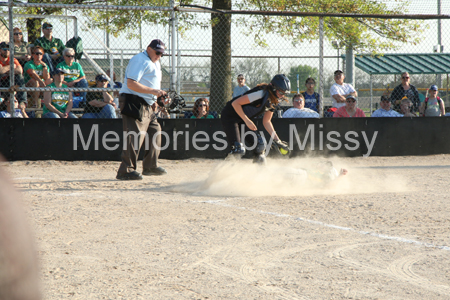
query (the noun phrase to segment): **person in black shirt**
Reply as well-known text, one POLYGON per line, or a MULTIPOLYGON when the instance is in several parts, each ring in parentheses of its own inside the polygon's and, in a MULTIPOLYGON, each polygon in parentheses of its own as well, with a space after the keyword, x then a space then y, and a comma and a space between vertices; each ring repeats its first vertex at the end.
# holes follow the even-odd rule
MULTIPOLYGON (((256 145, 253 150, 254 162, 265 162, 265 146, 263 138, 257 132, 257 128, 252 120, 258 116, 263 115, 263 122, 264 127, 275 143, 278 148, 281 148, 283 153, 287 154, 289 150, 287 143, 281 141, 275 131, 271 121, 275 108, 290 90, 290 80, 283 74, 279 74, 273 77, 269 84, 261 84, 239 96, 234 98, 227 103, 222 111, 221 116, 222 123, 231 150, 230 155, 234 156, 236 155, 241 156, 245 154, 245 148, 241 140, 241 126, 245 127, 244 131, 252 130, 255 134, 251 135, 256 139, 256 145)), ((250 139, 250 134, 247 134, 245 140, 250 139)))

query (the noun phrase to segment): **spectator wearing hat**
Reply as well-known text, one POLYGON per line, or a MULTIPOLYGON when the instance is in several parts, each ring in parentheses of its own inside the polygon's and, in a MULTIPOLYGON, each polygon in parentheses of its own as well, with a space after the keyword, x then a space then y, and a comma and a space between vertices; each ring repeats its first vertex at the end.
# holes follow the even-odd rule
POLYGON ((400 106, 400 110, 401 114, 403 114, 404 117, 417 117, 416 113, 412 111, 414 107, 412 101, 405 96, 405 97, 402 98, 400 106))
POLYGON ((337 109, 333 116, 334 117, 366 117, 365 113, 359 108, 357 108, 357 99, 354 95, 350 94, 351 95, 346 96, 345 105, 337 109))
POLYGON ((344 82, 345 76, 342 70, 336 70, 334 73, 334 77, 335 83, 331 86, 330 91, 330 93, 333 99, 333 106, 334 108, 338 108, 346 106, 346 102, 347 98, 345 97, 352 95, 356 100, 357 95, 356 91, 352 85, 344 82))
POLYGON ((378 109, 372 113, 371 117, 403 117, 403 115, 391 109, 391 102, 388 97, 383 95, 380 100, 380 104, 381 108, 378 109))
POLYGON ((440 97, 436 96, 438 95, 438 87, 435 85, 431 85, 431 86, 428 91, 428 93, 429 97, 426 98, 419 108, 420 116, 427 116, 425 117, 434 116, 445 116, 445 106, 443 101, 440 97))
POLYGON ((239 74, 237 77, 237 79, 238 85, 234 88, 232 97, 234 98, 242 95, 246 92, 250 90, 250 88, 246 85, 245 84, 245 78, 243 74, 239 74))
MULTIPOLYGON (((10 86, 10 53, 9 44, 5 42, 1 42, 0 45, 0 87, 9 88, 10 86)), ((23 69, 18 60, 14 57, 14 84, 20 87, 24 87, 23 69)), ((18 92, 17 94, 18 100, 20 105, 25 105, 26 100, 24 92, 18 92)), ((2 96, 5 97, 8 92, 2 92, 2 96)))
MULTIPOLYGON (((71 112, 73 105, 72 96, 71 92, 52 91, 50 92, 44 92, 44 97, 43 118, 78 118, 71 112)), ((59 68, 55 70, 54 78, 54 82, 48 85, 49 88, 67 88, 67 85, 63 84, 64 77, 68 71, 64 69, 59 69, 59 68)))
MULTIPOLYGON (((136 171, 139 152, 144 140, 139 133, 148 132, 148 147, 145 151, 143 159, 143 175, 163 175, 167 173, 165 169, 158 166, 158 157, 160 152, 161 142, 161 127, 158 122, 152 105, 156 102, 158 97, 165 98, 167 93, 161 89, 161 81, 162 77, 161 66, 159 61, 165 50, 165 45, 160 39, 153 39, 146 50, 138 54, 131 58, 126 69, 124 82, 120 92, 119 101, 119 105, 121 108, 124 136, 127 136, 122 154, 122 161, 117 173, 116 178, 120 180, 142 180, 142 175, 136 171), (142 108, 136 115, 132 109, 127 111, 125 107, 127 103, 138 103, 142 108), (139 138, 139 142, 135 143, 135 138, 139 138)), ((167 104, 170 99, 165 99, 162 103, 167 104)))
MULTIPOLYGON (((35 46, 32 51, 32 60, 26 63, 24 67, 24 76, 25 86, 30 87, 44 87, 54 81, 50 78, 48 65, 42 60, 44 52, 43 48, 39 46, 35 46)), ((32 99, 31 106, 37 106, 40 92, 36 91, 37 92, 31 92, 32 99)))
MULTIPOLYGON (((116 118, 115 108, 117 108, 112 95, 108 92, 104 91, 96 92, 89 93, 89 100, 86 104, 84 109, 84 113, 82 118, 102 118, 107 119, 116 118)), ((98 74, 95 79, 96 81, 96 88, 107 88, 109 82, 107 77, 103 74, 98 74)))
POLYGON ((396 110, 400 109, 401 102, 404 97, 406 97, 411 101, 413 105, 411 109, 413 112, 417 112, 419 107, 420 103, 419 93, 415 86, 410 84, 410 76, 408 72, 403 72, 401 75, 401 84, 395 87, 390 96, 390 100, 394 106, 393 109, 396 110))
MULTIPOLYGON (((69 87, 73 87, 86 88, 88 87, 88 83, 86 79, 85 74, 82 67, 79 63, 74 61, 75 59, 75 50, 72 48, 66 48, 62 51, 63 55, 64 61, 58 64, 56 68, 64 69, 69 72, 65 75, 63 83, 69 87)), ((86 103, 86 92, 79 92, 80 96, 83 98, 83 102, 86 103)))
POLYGON ((53 28, 52 24, 48 23, 44 23, 42 26, 43 36, 35 40, 35 46, 41 46, 44 50, 44 55, 43 60, 49 67, 50 75, 53 76, 55 69, 58 64, 64 60, 61 54, 65 48, 64 43, 59 39, 53 37, 53 28))
POLYGON ((303 94, 295 94, 293 98, 293 108, 288 109, 283 115, 283 118, 319 118, 319 113, 309 108, 305 108, 305 100, 303 94))

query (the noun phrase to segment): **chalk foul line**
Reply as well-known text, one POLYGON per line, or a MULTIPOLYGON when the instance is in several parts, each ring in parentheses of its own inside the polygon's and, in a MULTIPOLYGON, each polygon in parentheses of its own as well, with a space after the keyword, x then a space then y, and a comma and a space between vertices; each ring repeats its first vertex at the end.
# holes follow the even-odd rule
POLYGON ((294 216, 286 214, 282 214, 273 212, 269 212, 256 209, 249 208, 238 206, 233 205, 223 202, 227 200, 209 200, 207 201, 199 201, 199 203, 204 203, 223 206, 243 210, 245 210, 261 214, 268 215, 285 218, 291 218, 294 220, 325 227, 330 228, 346 231, 357 233, 363 235, 367 235, 382 239, 396 241, 401 243, 405 243, 412 244, 429 248, 433 248, 441 250, 450 251, 450 247, 448 246, 436 245, 415 240, 401 237, 391 236, 374 232, 363 231, 348 227, 330 224, 319 221, 294 216))

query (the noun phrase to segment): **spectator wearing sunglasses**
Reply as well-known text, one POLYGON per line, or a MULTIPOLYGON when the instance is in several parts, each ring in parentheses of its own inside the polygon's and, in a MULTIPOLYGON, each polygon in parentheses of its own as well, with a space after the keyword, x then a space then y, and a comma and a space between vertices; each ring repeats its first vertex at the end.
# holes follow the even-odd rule
MULTIPOLYGON (((97 92, 89 93, 89 100, 86 104, 84 109, 84 113, 82 118, 102 118, 107 119, 116 118, 115 108, 117 108, 113 97, 110 92, 102 91, 97 92)), ((96 88, 107 88, 109 83, 108 78, 103 74, 98 74, 95 79, 96 81, 96 88)))
POLYGON ((14 57, 18 60, 22 67, 26 64, 25 63, 31 60, 31 45, 23 40, 23 33, 21 29, 17 27, 13 29, 14 41, 14 57))
POLYGON ((161 147, 161 127, 157 120, 153 107, 158 106, 157 101, 158 97, 164 105, 168 103, 167 93, 161 89, 162 74, 160 60, 165 50, 165 45, 160 39, 155 39, 151 41, 146 50, 132 57, 127 66, 125 73, 125 78, 119 96, 119 106, 121 110, 124 136, 128 136, 125 140, 122 155, 122 161, 116 176, 117 180, 143 180, 142 175, 136 171, 137 167, 137 160, 144 140, 140 138, 139 143, 135 143, 138 136, 143 132, 149 134, 146 138, 149 142, 145 148, 143 160, 143 169, 142 174, 147 176, 158 175, 163 175, 167 173, 165 169, 158 166, 158 158, 161 147), (133 103, 138 104, 141 109, 135 109, 131 107, 133 103))
POLYGON ((44 23, 42 26, 43 36, 35 40, 35 46, 41 46, 44 50, 44 55, 43 60, 49 67, 50 75, 53 76, 57 65, 64 60, 61 54, 65 48, 64 43, 59 39, 53 37, 53 28, 52 24, 48 23, 44 23))
POLYGON ((242 95, 250 89, 245 83, 246 82, 245 78, 243 74, 239 74, 237 77, 237 79, 238 85, 234 88, 232 97, 234 98, 242 95))
POLYGON ((192 114, 193 112, 193 116, 190 117, 193 119, 212 119, 215 117, 209 114, 209 101, 205 98, 198 98, 195 102, 194 104, 192 114))
MULTIPOLYGON (((24 67, 24 79, 26 87, 44 87, 49 84, 53 82, 53 81, 50 77, 48 65, 43 61, 43 56, 44 52, 43 48, 39 46, 35 46, 32 51, 32 60, 26 63, 24 67)), ((38 91, 34 92, 31 92, 31 103, 29 103, 29 107, 37 107, 39 104, 39 99, 42 94, 38 91)))
MULTIPOLYGON (((63 53, 64 61, 58 64, 56 68, 67 70, 67 73, 65 74, 63 83, 69 87, 75 87, 86 88, 88 87, 88 83, 86 79, 85 74, 81 65, 77 62, 75 62, 75 50, 72 48, 65 48, 62 53, 63 53)), ((86 103, 86 92, 79 92, 79 95, 83 98, 82 102, 86 103)))
MULTIPOLYGON (((9 44, 5 42, 1 42, 0 45, 0 86, 10 88, 10 57, 9 44)), ((14 58, 14 84, 17 86, 24 87, 23 69, 18 60, 14 58)), ((20 104, 24 103, 26 102, 25 93, 23 92, 18 92, 17 95, 20 104)), ((8 92, 1 92, 2 96, 5 97, 8 92)))
POLYGON ((411 112, 417 112, 419 107, 420 103, 419 93, 415 86, 410 84, 410 76, 408 72, 403 72, 401 75, 401 84, 395 87, 390 96, 390 100, 394 106, 393 109, 400 112, 400 107, 402 98, 406 97, 412 101, 412 107, 411 112))
POLYGON ((346 98, 345 106, 343 106, 337 109, 333 116, 334 117, 366 117, 365 113, 359 108, 357 108, 357 98, 353 95, 348 95, 346 98))

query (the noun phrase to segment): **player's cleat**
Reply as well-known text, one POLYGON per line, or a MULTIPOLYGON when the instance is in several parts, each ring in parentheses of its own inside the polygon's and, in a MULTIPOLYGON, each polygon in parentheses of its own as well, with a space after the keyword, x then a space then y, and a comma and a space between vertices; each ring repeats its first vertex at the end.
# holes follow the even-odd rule
POLYGON ((261 165, 265 165, 266 163, 266 158, 264 154, 260 154, 260 155, 254 157, 253 159, 253 163, 259 164, 261 165))
POLYGON ((142 173, 142 175, 148 176, 153 175, 163 175, 167 174, 167 172, 164 168, 160 167, 158 167, 156 168, 144 169, 142 173))
POLYGON ((242 143, 235 142, 233 146, 232 145, 230 154, 237 155, 241 155, 241 156, 245 155, 246 151, 246 150, 242 143))
POLYGON ((143 178, 141 174, 135 171, 131 171, 133 172, 122 174, 117 174, 116 179, 121 180, 142 180, 143 178))

